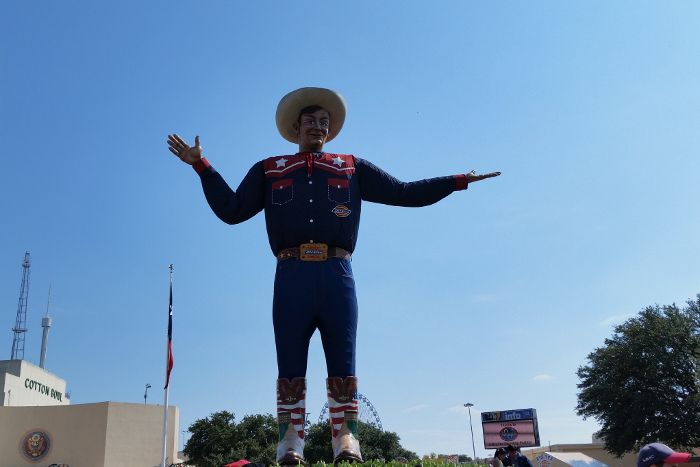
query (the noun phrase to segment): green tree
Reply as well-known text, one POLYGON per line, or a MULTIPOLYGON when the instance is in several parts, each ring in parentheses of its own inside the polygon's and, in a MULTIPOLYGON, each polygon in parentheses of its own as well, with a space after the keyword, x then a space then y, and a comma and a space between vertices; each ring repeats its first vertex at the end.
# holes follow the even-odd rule
POLYGON ((257 463, 273 464, 276 460, 276 449, 278 438, 278 428, 276 418, 269 414, 264 415, 248 415, 238 424, 237 429, 239 435, 238 442, 238 446, 243 455, 239 459, 244 458, 257 463))
POLYGON ((304 455, 307 461, 311 464, 323 461, 330 464, 333 460, 331 440, 331 433, 329 423, 325 422, 315 423, 310 426, 305 437, 305 444, 304 455))
POLYGON ((386 462, 395 460, 400 457, 410 460, 415 460, 419 458, 416 453, 404 449, 400 444, 400 438, 397 433, 380 430, 375 424, 368 424, 360 422, 358 430, 358 437, 360 441, 362 453, 365 459, 384 459, 386 462))
MULTIPOLYGON (((383 431, 373 424, 369 424, 359 421, 358 434, 363 458, 367 460, 383 459, 388 462, 400 458, 404 458, 410 461, 419 459, 416 453, 404 449, 400 444, 400 438, 396 433, 383 431)), ((331 443, 331 433, 328 421, 311 425, 305 439, 306 443, 304 453, 309 464, 323 461, 328 463, 332 462, 333 458, 331 443)))
POLYGON ((208 417, 196 421, 187 429, 191 435, 182 452, 189 457, 191 463, 199 467, 219 467, 237 456, 234 447, 236 441, 235 414, 225 411, 219 411, 208 417))
POLYGON ((700 445, 700 337, 700 294, 689 302, 687 307, 680 309, 675 305, 647 307, 635 317, 615 327, 613 336, 605 340, 605 344, 588 355, 588 364, 580 367, 577 372, 580 381, 576 411, 581 416, 594 418, 603 426, 599 433, 605 441, 607 450, 619 456, 652 442, 660 441, 677 448, 686 448, 700 445))
POLYGON ((235 414, 225 411, 219 411, 206 418, 195 421, 187 430, 192 434, 184 448, 184 452, 188 457, 191 463, 199 467, 220 467, 227 463, 244 458, 254 462, 270 464, 275 463, 275 453, 277 437, 277 426, 275 418, 271 415, 251 415, 244 417, 239 424, 235 424, 235 414))

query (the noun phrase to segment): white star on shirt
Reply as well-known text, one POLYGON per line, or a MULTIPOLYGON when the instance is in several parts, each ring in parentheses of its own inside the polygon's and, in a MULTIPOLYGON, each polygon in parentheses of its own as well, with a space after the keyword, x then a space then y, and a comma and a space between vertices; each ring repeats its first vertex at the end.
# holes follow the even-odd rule
POLYGON ((282 158, 275 161, 276 163, 276 168, 285 167, 285 165, 288 160, 284 158, 282 158))
POLYGON ((332 159, 333 160, 333 164, 338 166, 340 167, 342 166, 344 162, 343 159, 338 156, 337 157, 332 159))

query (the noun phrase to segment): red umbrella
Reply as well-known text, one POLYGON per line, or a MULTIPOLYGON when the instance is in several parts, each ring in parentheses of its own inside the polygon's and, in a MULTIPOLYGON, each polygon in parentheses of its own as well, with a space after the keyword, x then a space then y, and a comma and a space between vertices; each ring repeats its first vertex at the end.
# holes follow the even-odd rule
POLYGON ((224 465, 223 467, 242 467, 245 465, 250 464, 250 461, 243 459, 242 459, 235 462, 224 465))

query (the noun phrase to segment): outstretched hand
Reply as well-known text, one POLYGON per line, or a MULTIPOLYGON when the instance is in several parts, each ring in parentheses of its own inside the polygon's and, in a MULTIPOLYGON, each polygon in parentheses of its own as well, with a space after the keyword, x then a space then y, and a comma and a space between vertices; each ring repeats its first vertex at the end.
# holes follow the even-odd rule
POLYGON ((490 178, 496 177, 501 175, 501 172, 494 172, 480 175, 476 174, 475 170, 472 170, 472 171, 466 174, 467 183, 471 183, 490 178))
POLYGON ((200 145, 199 135, 195 137, 195 146, 191 147, 182 139, 177 134, 168 135, 168 148, 174 155, 187 164, 191 165, 198 161, 202 156, 202 148, 200 145))

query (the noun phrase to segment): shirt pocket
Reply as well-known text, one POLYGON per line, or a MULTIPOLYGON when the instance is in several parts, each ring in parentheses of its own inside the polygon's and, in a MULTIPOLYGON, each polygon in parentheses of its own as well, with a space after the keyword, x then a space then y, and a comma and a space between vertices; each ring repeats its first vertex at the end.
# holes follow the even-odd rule
POLYGON ((341 204, 350 202, 350 194, 349 179, 328 179, 328 199, 333 202, 341 204))
POLYGON ((272 189, 271 200, 272 204, 277 205, 283 205, 288 203, 293 200, 294 191, 293 180, 289 179, 283 179, 272 183, 272 189))

